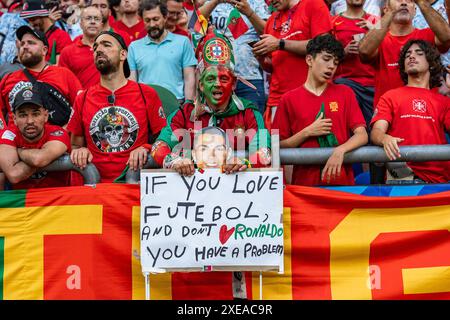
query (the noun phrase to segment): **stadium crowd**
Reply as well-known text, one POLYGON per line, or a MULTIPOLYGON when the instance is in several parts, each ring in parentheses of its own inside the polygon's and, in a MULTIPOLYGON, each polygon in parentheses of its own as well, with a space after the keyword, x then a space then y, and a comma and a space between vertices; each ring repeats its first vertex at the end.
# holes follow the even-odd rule
MULTIPOLYGON (((222 165, 225 174, 270 165, 270 130, 279 130, 281 148, 335 148, 325 165, 294 166, 290 183, 301 185, 355 185, 355 170, 367 172, 367 167, 343 164, 344 154, 367 144, 382 146, 391 160, 401 157, 399 146, 447 144, 450 127, 450 0, 205 0, 22 0, 1 0, 0 33, 0 171, 0 188, 13 189, 75 185, 83 184, 81 178, 76 172, 48 172, 43 169, 64 154, 69 154, 74 165, 82 169, 91 163, 99 170, 102 182, 116 182, 128 170, 140 170, 151 155, 159 166, 175 170, 184 175, 192 175, 196 166, 200 169, 222 165), (230 149, 250 151, 248 159, 233 156, 230 149), (192 157, 190 151, 193 141, 202 141, 192 157), (169 108, 169 97, 177 105, 169 108), (203 133, 202 139, 195 137, 195 133, 203 133)), ((450 181, 450 161, 389 164, 385 174, 386 183, 444 183, 450 181)))

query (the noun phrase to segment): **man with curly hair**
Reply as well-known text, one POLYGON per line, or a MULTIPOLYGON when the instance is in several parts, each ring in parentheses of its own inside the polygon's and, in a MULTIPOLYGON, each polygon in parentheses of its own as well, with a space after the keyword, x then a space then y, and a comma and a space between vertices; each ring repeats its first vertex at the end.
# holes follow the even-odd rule
MULTIPOLYGON (((374 144, 382 146, 390 160, 401 158, 399 144, 406 145, 446 144, 445 131, 450 129, 450 99, 435 92, 430 89, 440 86, 443 68, 438 51, 429 42, 422 40, 410 40, 403 48, 400 55, 399 63, 400 75, 406 86, 391 90, 384 94, 380 99, 374 113, 371 123, 372 127, 371 138, 374 144)), ((441 183, 449 181, 450 175, 450 161, 438 162, 403 163, 399 166, 388 165, 387 183, 441 183)))
POLYGON ((285 94, 281 99, 280 107, 275 116, 273 127, 280 130, 280 144, 282 148, 300 148, 336 147, 324 167, 318 165, 294 166, 292 184, 312 186, 324 184, 343 185, 354 185, 354 178, 351 165, 342 165, 345 153, 366 144, 368 140, 365 122, 354 93, 351 88, 331 82, 338 66, 344 57, 344 49, 341 43, 330 34, 314 37, 308 44, 307 49, 306 62, 309 69, 306 82, 301 86, 285 94))

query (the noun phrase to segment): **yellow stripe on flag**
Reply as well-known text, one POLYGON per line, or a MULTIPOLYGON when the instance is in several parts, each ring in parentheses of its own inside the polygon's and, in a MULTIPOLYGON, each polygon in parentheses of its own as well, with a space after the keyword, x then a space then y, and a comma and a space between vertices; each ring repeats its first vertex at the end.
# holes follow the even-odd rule
MULTIPOLYGON (((292 275, 291 252, 291 208, 284 208, 283 213, 284 237, 284 274, 280 274, 277 272, 263 272, 262 277, 263 277, 262 281, 263 285, 262 296, 263 300, 292 300, 292 275)), ((260 276, 259 272, 252 272, 252 292, 253 300, 260 300, 260 276)))
MULTIPOLYGON (((131 257, 132 261, 132 300, 145 300, 145 279, 143 275, 140 263, 140 206, 134 206, 132 213, 132 253, 131 257)), ((161 274, 150 274, 150 296, 151 300, 172 300, 172 292, 171 273, 163 273, 161 274)))
POLYGON ((414 268, 402 270, 404 293, 407 294, 422 294, 435 293, 450 292, 450 265, 445 267, 414 268))
MULTIPOLYGON (((73 206, 52 206, 40 207, 6 208, 0 209, 0 235, 5 238, 4 259, 4 300, 33 299, 44 299, 44 235, 94 234, 102 234, 102 205, 75 205, 73 206)), ((60 271, 65 273, 66 269, 60 271)))
MULTIPOLYGON (((369 259, 371 244, 379 234, 395 232, 429 231, 438 230, 450 230, 450 206, 436 206, 432 207, 393 208, 373 209, 353 209, 330 234, 330 268, 332 299, 372 299, 372 293, 369 278, 369 259)), ((410 272, 408 281, 412 281, 411 277, 420 276, 418 272, 410 272)), ((440 279, 445 282, 443 278, 440 279)))

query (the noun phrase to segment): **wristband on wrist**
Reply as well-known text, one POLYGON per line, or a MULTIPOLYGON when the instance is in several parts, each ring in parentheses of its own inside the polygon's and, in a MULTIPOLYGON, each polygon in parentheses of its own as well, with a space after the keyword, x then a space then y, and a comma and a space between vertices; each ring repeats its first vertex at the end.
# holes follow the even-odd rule
POLYGON ((284 39, 280 39, 279 44, 279 50, 284 50, 285 48, 285 41, 284 39))
POLYGON ((247 165, 247 168, 251 168, 251 166, 252 168, 251 163, 248 159, 244 158, 240 160, 244 163, 243 164, 247 165))
POLYGON ((149 144, 144 144, 140 146, 144 148, 145 148, 148 152, 150 152, 152 148, 153 147, 149 144))

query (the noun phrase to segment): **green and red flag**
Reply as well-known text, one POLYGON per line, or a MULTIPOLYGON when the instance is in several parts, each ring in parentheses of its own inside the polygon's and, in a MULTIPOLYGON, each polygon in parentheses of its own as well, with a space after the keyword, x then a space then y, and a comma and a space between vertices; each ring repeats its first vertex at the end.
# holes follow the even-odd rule
POLYGON ((51 53, 51 54, 50 58, 48 62, 52 65, 56 65, 57 63, 57 55, 56 46, 57 48, 56 40, 54 40, 52 44, 51 53))
POLYGON ((234 39, 236 39, 247 32, 249 28, 248 26, 243 19, 239 11, 235 8, 230 12, 230 14, 227 21, 227 27, 232 34, 234 39))

